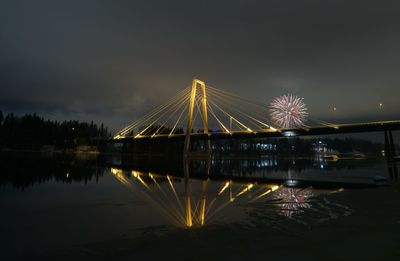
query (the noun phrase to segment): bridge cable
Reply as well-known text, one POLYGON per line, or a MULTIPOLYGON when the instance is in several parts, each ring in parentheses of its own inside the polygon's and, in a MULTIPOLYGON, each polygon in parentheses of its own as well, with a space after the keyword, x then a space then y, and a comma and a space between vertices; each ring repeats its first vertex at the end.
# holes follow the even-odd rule
MULTIPOLYGON (((136 134, 135 138, 141 136, 142 132, 143 133, 151 127, 156 123, 166 114, 175 108, 171 106, 170 108, 166 109, 163 111, 162 111, 160 116, 151 123, 137 135, 136 134)), ((173 105, 176 106, 177 106, 177 104, 173 105)), ((183 99, 185 99, 184 97, 183 99)))
POLYGON ((127 126, 118 132, 118 134, 123 135, 124 135, 135 127, 144 122, 148 121, 161 111, 167 107, 171 106, 172 105, 177 101, 183 97, 187 95, 187 94, 190 90, 189 88, 185 88, 165 103, 153 109, 151 112, 127 126))
MULTIPOLYGON (((230 104, 227 106, 234 107, 238 108, 238 101, 237 99, 235 100, 231 98, 226 99, 223 97, 217 94, 216 95, 212 97, 214 97, 222 103, 230 104)), ((252 114, 256 114, 260 116, 260 117, 264 119, 265 117, 266 116, 261 116, 258 114, 260 113, 259 110, 256 110, 252 112, 252 114)), ((267 108, 264 106, 261 108, 264 110, 267 108)), ((237 111, 242 113, 243 115, 243 112, 242 112, 238 109, 237 111)), ((244 106, 244 107, 249 109, 248 106, 244 106)))
POLYGON ((183 99, 181 103, 179 104, 178 105, 174 112, 173 111, 170 115, 156 131, 152 136, 153 138, 160 130, 160 129, 164 127, 173 116, 175 116, 175 113, 184 107, 186 101, 189 100, 189 97, 185 97, 187 98, 183 99))
POLYGON ((215 114, 210 105, 208 103, 207 106, 208 107, 210 112, 214 117, 216 120, 225 131, 225 132, 230 133, 230 132, 218 118, 215 114))
MULTIPOLYGON (((251 124, 257 127, 257 128, 261 127, 261 129, 263 129, 261 126, 272 128, 270 125, 255 118, 256 117, 251 116, 248 114, 243 112, 238 109, 234 109, 237 108, 237 102, 235 103, 224 100, 221 98, 217 96, 215 96, 215 100, 225 105, 223 106, 226 107, 230 107, 230 109, 235 111, 248 119, 245 121, 247 121, 251 124), (257 122, 259 124, 255 124, 253 121, 257 122)), ((265 117, 260 117, 263 118, 265 117)), ((253 114, 255 114, 254 112, 253 114)), ((213 97, 214 99, 214 96, 213 97)), ((221 108, 222 110, 222 107, 221 108)))
MULTIPOLYGON (((175 101, 176 97, 179 97, 183 91, 183 95, 185 93, 185 89, 183 90, 166 103, 160 106, 159 106, 154 109, 149 113, 143 117, 134 122, 126 127, 119 132, 121 133, 125 133, 131 129, 135 126, 139 124, 137 123, 143 122, 143 119, 146 119, 157 113, 165 107, 169 105, 168 104, 174 101, 175 101)), ((187 91, 189 90, 187 87, 187 91)))

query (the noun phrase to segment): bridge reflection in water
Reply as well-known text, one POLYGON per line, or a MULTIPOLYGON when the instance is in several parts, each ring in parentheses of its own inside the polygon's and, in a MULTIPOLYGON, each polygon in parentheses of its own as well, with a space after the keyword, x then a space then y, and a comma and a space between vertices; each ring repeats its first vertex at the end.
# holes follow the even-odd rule
MULTIPOLYGON (((298 218, 311 208, 313 213, 327 214, 327 209, 336 204, 327 207, 322 204, 331 204, 327 201, 316 204, 315 199, 321 196, 344 191, 346 189, 380 186, 372 177, 349 177, 345 179, 336 177, 333 173, 326 173, 326 169, 319 171, 320 165, 312 166, 321 174, 311 176, 307 174, 298 176, 299 172, 291 168, 284 170, 278 170, 279 173, 268 173, 262 176, 253 171, 251 175, 227 175, 223 173, 223 167, 218 171, 213 168, 212 164, 218 165, 215 160, 208 162, 189 161, 184 163, 181 174, 167 171, 158 173, 146 170, 142 167, 112 166, 111 172, 119 181, 147 202, 162 216, 169 220, 171 224, 181 227, 197 227, 237 219, 249 209, 262 212, 268 211, 268 217, 279 215, 294 219, 298 218), (215 172, 210 174, 210 169, 215 172), (189 172, 194 174, 189 176, 189 172)), ((263 169, 272 167, 268 164, 254 164, 263 169)), ((340 206, 342 213, 350 211, 344 206, 340 206)), ((352 168, 348 166, 344 168, 352 168)))
POLYGON ((278 206, 277 212, 286 216, 290 216, 311 206, 309 202, 313 195, 313 191, 309 188, 287 188, 282 185, 274 184, 245 183, 235 182, 231 180, 223 181, 200 180, 187 177, 175 177, 168 175, 160 175, 136 171, 126 171, 116 168, 111 168, 111 173, 124 185, 141 196, 150 203, 158 212, 169 220, 174 225, 187 227, 198 226, 202 226, 220 217, 221 212, 228 207, 233 204, 237 205, 250 204, 257 202, 268 202, 276 208, 278 206), (212 189, 208 191, 210 182, 214 183, 212 189), (218 187, 217 191, 214 187, 218 187))

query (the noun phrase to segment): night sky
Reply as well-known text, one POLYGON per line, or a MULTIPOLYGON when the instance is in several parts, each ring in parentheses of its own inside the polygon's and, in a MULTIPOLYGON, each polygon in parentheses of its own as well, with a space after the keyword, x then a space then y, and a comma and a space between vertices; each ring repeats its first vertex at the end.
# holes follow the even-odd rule
POLYGON ((400 119, 400 1, 338 1, 322 0, 208 1, 53 1, 24 1, 0 1, 0 110, 21 114, 35 112, 47 118, 60 120, 73 119, 101 122, 115 130, 132 121, 190 84, 194 76, 213 86, 267 104, 277 95, 292 93, 303 97, 313 118, 343 122, 370 120, 400 119), (378 110, 382 101, 383 111, 378 110))

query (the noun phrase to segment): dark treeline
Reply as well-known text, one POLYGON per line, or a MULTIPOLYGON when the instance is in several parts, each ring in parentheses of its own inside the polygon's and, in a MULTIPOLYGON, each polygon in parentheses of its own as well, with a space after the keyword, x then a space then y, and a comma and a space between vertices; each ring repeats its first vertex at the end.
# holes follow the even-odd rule
POLYGON ((76 121, 62 121, 64 122, 45 120, 45 119, 34 114, 27 114, 23 116, 17 116, 12 113, 5 115, 0 110, 0 148, 11 148, 34 149, 39 148, 44 145, 52 145, 61 148, 73 148, 80 145, 95 145, 96 140, 103 138, 109 137, 110 133, 106 127, 102 124, 99 126, 93 122, 89 123, 76 121))

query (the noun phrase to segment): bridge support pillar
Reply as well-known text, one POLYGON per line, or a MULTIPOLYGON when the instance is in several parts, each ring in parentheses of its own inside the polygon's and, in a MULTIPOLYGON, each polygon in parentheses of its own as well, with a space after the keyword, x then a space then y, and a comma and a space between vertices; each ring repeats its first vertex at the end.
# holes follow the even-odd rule
MULTIPOLYGON (((188 156, 191 152, 191 144, 190 137, 193 130, 193 116, 194 108, 196 101, 197 86, 200 86, 201 92, 201 102, 202 110, 203 118, 202 116, 204 133, 205 134, 209 135, 208 128, 207 102, 206 95, 206 87, 204 82, 197 79, 193 79, 191 90, 189 105, 188 114, 188 120, 185 138, 184 147, 184 157, 188 156)), ((211 140, 207 139, 206 148, 206 154, 210 154, 211 149, 210 145, 210 141, 211 140)))
POLYGON ((389 173, 389 177, 397 179, 398 177, 398 170, 396 160, 395 158, 396 154, 392 131, 387 129, 384 133, 385 137, 385 154, 389 173))
POLYGON ((185 220, 187 228, 188 227, 192 227, 192 219, 191 200, 191 186, 189 176, 190 166, 190 162, 188 159, 184 158, 184 163, 183 161, 184 167, 184 173, 185 193, 185 211, 186 216, 185 220))
POLYGON ((202 193, 200 205, 199 217, 200 225, 204 225, 205 223, 205 219, 206 201, 206 194, 209 180, 207 179, 206 181, 202 181, 202 193))
POLYGON ((390 162, 394 161, 394 157, 396 156, 395 146, 394 144, 393 135, 391 130, 387 130, 384 132, 385 136, 385 155, 388 162, 390 162))

